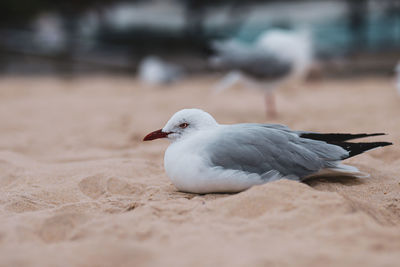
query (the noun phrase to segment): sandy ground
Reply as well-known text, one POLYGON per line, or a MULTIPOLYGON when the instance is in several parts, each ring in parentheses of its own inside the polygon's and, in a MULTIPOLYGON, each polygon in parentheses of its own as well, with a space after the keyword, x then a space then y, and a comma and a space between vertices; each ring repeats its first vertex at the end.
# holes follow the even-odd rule
POLYGON ((279 181, 255 187, 238 194, 220 194, 198 195, 177 192, 163 171, 163 155, 168 143, 161 140, 143 143, 141 140, 146 133, 161 128, 173 113, 184 107, 198 107, 207 110, 221 123, 265 122, 262 93, 236 88, 216 96, 211 95, 208 89, 214 80, 210 78, 199 78, 187 80, 167 88, 145 88, 133 79, 109 77, 78 78, 70 80, 51 78, 3 78, 0 84, 0 266, 400 266, 400 150, 398 146, 400 138, 400 101, 390 80, 369 78, 361 80, 309 83, 294 91, 286 90, 278 92, 278 105, 281 115, 273 122, 283 123, 295 129, 329 132, 388 132, 388 136, 369 139, 392 141, 395 145, 361 155, 347 161, 372 175, 366 180, 336 178, 329 181, 325 179, 312 180, 306 184, 289 181, 279 181))

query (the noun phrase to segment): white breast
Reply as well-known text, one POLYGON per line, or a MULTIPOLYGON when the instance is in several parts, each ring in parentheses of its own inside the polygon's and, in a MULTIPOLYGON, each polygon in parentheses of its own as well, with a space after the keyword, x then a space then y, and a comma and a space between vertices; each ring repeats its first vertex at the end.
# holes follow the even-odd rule
POLYGON ((258 174, 251 174, 237 170, 228 170, 221 167, 211 166, 208 155, 204 152, 204 142, 207 142, 207 133, 199 134, 172 143, 165 152, 164 161, 164 166, 167 174, 177 189, 181 191, 196 193, 227 192, 237 192, 242 191, 254 185, 264 183, 258 174))

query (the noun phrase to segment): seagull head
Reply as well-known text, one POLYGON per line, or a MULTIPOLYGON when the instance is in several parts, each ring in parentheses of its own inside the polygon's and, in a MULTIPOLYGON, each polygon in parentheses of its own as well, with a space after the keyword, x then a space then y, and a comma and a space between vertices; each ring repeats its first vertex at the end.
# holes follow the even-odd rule
POLYGON ((189 136, 191 134, 200 130, 207 130, 217 126, 218 124, 214 118, 208 113, 202 110, 198 109, 183 109, 174 114, 163 128, 150 133, 144 137, 143 141, 148 141, 157 139, 162 138, 167 138, 171 141, 175 141, 183 137, 189 136))

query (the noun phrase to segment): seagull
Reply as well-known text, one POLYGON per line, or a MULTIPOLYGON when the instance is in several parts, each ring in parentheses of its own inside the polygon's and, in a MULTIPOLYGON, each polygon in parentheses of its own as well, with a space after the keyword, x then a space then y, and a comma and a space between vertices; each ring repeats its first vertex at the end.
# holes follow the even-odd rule
POLYGON ((383 133, 367 134, 326 134, 302 131, 293 131, 284 125, 249 123, 226 125, 220 124, 208 113, 199 109, 184 109, 174 114, 162 129, 150 133, 144 137, 143 141, 148 141, 160 138, 167 138, 171 143, 164 154, 164 167, 168 176, 177 189, 181 191, 201 194, 221 192, 225 193, 242 191, 253 186, 284 178, 292 180, 301 181, 313 176, 330 175, 352 176, 362 178, 369 175, 361 172, 355 167, 342 164, 341 161, 375 148, 392 144, 388 142, 355 143, 346 141, 353 139, 381 135, 383 133))
POLYGON ((159 58, 155 56, 149 56, 142 60, 142 61, 139 65, 139 70, 138 68, 139 76, 140 80, 145 83, 149 85, 160 85, 169 84, 181 78, 183 74, 182 69, 178 66, 174 64, 165 62, 159 58))
POLYGON ((307 30, 296 31, 280 30, 276 29, 263 32, 253 44, 245 44, 235 40, 221 41, 215 41, 211 45, 216 54, 211 59, 211 65, 215 67, 225 69, 230 71, 215 88, 217 93, 222 91, 241 81, 250 87, 261 89, 265 92, 265 100, 267 117, 274 117, 277 115, 273 91, 278 88, 304 80, 310 68, 312 61, 312 44, 310 34, 307 30))

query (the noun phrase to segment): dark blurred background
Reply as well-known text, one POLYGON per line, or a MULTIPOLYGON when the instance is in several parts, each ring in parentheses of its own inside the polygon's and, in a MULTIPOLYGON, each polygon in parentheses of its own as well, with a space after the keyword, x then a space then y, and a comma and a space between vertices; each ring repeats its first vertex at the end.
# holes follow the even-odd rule
POLYGON ((400 0, 278 1, 167 0, 149 1, 89 0, 52 1, 47 0, 1 0, 0 5, 0 74, 68 74, 109 73, 134 74, 140 61, 148 55, 155 55, 183 66, 187 73, 195 74, 211 71, 206 61, 211 52, 210 41, 217 39, 235 38, 249 43, 263 31, 274 28, 292 29, 304 26, 311 31, 314 42, 315 57, 318 62, 320 75, 340 77, 370 73, 382 75, 392 75, 394 66, 400 57, 400 0))

